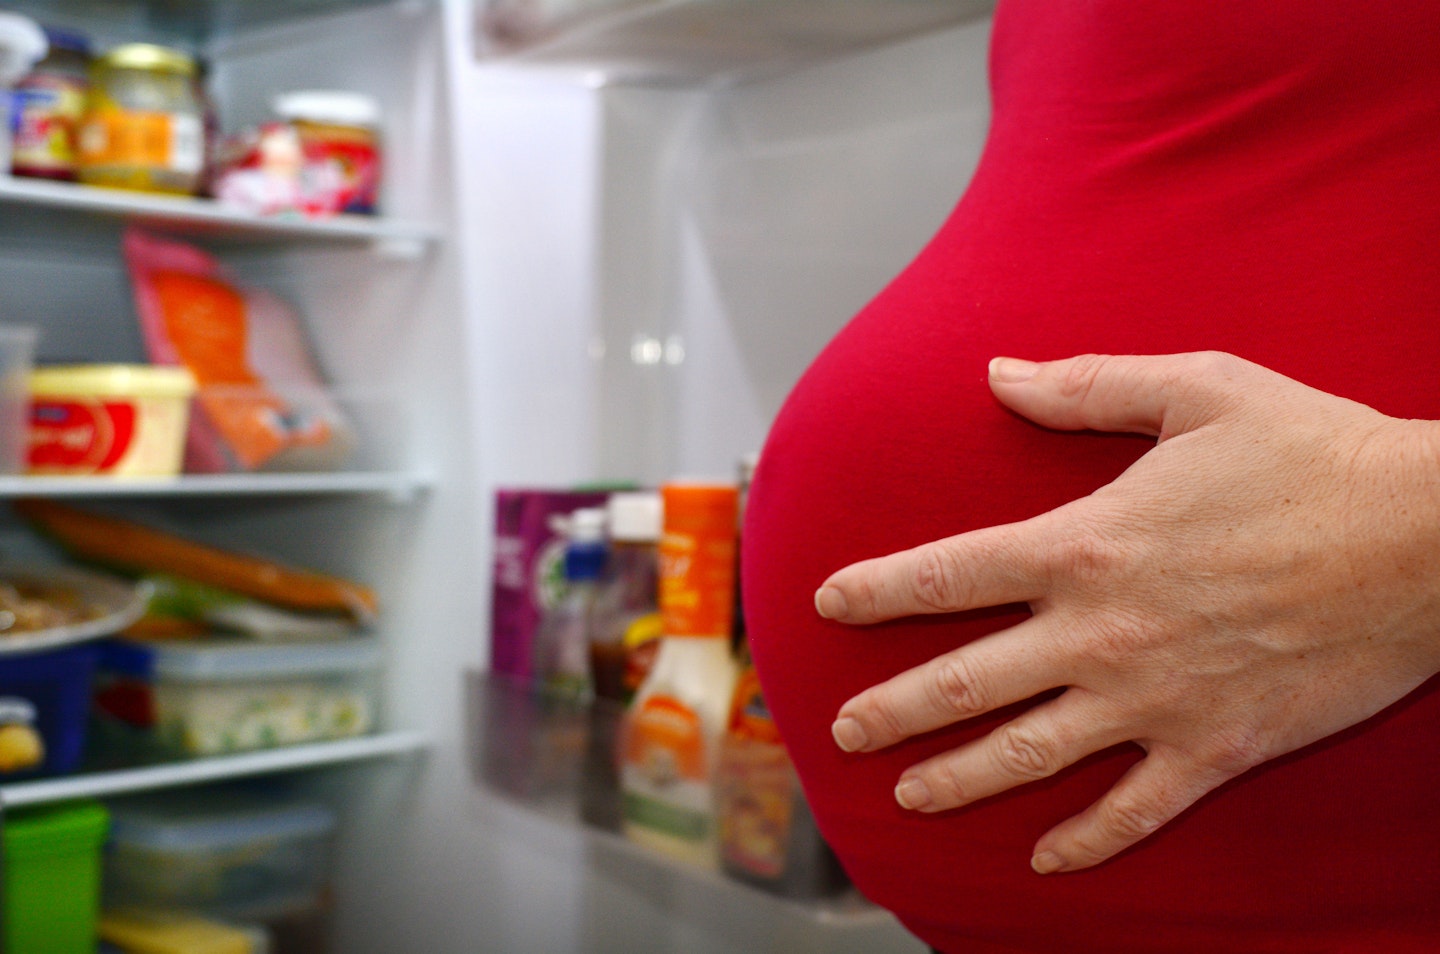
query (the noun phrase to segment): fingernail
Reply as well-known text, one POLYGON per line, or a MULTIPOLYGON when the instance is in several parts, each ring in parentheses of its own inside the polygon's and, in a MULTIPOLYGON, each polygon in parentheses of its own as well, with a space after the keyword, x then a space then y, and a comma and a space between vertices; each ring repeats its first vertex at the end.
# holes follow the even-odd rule
POLYGON ((901 780, 897 786, 895 792, 896 799, 902 807, 912 810, 920 810, 928 807, 931 803, 931 796, 928 787, 924 781, 917 777, 909 777, 901 780))
POLYGON ((843 593, 837 588, 830 586, 823 586, 815 593, 815 606, 819 615, 827 619, 842 619, 848 614, 848 603, 843 593))
POLYGON ((991 380, 999 383, 1010 384, 1022 383, 1033 377, 1038 370, 1039 365, 1033 362, 1007 357, 995 357, 989 364, 989 376, 991 380))
POLYGON ((1066 866, 1065 860, 1055 853, 1050 851, 1042 851, 1033 855, 1031 863, 1032 869, 1037 873, 1043 875, 1063 870, 1066 866))
POLYGON ((850 752, 860 751, 867 745, 868 738, 863 728, 858 721, 850 717, 841 717, 832 726, 832 735, 836 743, 843 751, 850 752))

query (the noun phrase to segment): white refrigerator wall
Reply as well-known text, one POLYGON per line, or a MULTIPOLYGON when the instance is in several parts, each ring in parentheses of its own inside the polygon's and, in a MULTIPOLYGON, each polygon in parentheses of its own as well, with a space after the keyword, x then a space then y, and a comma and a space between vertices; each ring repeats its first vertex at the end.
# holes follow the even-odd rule
MULTIPOLYGON (((469 488, 488 530, 494 488, 623 478, 652 483, 684 473, 732 476, 740 455, 757 448, 789 388, 820 347, 920 249, 957 200, 977 159, 988 119, 984 65, 989 23, 979 22, 748 84, 702 89, 586 84, 583 72, 464 59, 458 82, 457 200, 476 455, 469 488)), ((386 838, 383 868, 369 878, 374 904, 362 895, 347 902, 346 951, 406 950, 552 952, 912 952, 924 949, 893 923, 839 928, 745 889, 650 868, 579 832, 559 828, 474 787, 443 753, 427 772, 401 836, 386 838)), ((487 581, 484 563, 474 567, 475 586, 487 581)))

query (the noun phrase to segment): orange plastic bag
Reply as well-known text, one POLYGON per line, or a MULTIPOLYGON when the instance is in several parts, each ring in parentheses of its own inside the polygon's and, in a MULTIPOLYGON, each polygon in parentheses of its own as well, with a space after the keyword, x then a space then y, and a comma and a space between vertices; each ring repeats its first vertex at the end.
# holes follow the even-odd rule
POLYGON ((326 394, 295 315, 284 302, 266 292, 239 288, 210 256, 195 247, 132 229, 125 236, 125 251, 134 283, 143 334, 153 363, 185 366, 193 373, 199 389, 186 448, 186 472, 219 472, 237 469, 320 469, 337 466, 349 444, 349 432, 343 417, 326 394))

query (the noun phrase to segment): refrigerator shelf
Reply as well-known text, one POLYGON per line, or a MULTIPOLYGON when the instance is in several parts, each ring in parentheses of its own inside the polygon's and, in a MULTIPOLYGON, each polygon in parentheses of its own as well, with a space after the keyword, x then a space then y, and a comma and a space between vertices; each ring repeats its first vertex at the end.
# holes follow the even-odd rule
POLYGON ((99 477, 52 477, 0 476, 0 499, 24 497, 104 498, 143 497, 265 496, 341 494, 346 495, 376 495, 401 503, 410 502, 434 488, 437 477, 427 472, 354 472, 185 475, 173 478, 118 479, 99 477))
POLYGON ((587 85, 692 86, 741 82, 776 75, 829 58, 841 56, 988 17, 995 0, 683 0, 648 0, 636 3, 619 0, 584 0, 552 22, 532 23, 531 5, 502 2, 491 4, 490 22, 481 22, 513 47, 499 56, 574 71, 587 85), (516 7, 519 25, 507 22, 503 12, 516 7), (527 41, 525 29, 534 30, 534 41, 527 41))
POLYGON ((229 208, 209 199, 149 194, 0 175, 0 207, 32 208, 47 213, 47 226, 55 228, 55 212, 86 218, 107 218, 161 227, 169 231, 199 235, 233 244, 283 243, 370 243, 382 251, 413 258, 441 240, 442 229, 432 224, 360 215, 341 215, 328 218, 307 218, 299 216, 261 216, 229 208))
POLYGON ((69 23, 77 19, 87 26, 137 32, 148 41, 200 46, 241 33, 305 23, 316 18, 383 5, 394 0, 81 0, 8 0, 5 6, 47 22, 69 23))
POLYGON ((0 804, 6 809, 87 797, 103 797, 334 765, 421 754, 429 748, 430 740, 423 733, 411 731, 394 731, 369 736, 332 742, 292 746, 236 755, 177 762, 0 785, 0 804))

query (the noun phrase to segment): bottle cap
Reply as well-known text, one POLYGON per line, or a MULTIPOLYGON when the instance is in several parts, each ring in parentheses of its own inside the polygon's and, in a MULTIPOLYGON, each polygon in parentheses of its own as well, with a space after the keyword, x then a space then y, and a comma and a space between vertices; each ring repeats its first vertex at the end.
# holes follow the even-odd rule
POLYGON ((655 543, 660 539, 663 523, 663 505, 661 493, 656 492, 617 492, 608 497, 607 506, 610 538, 615 541, 655 543))

